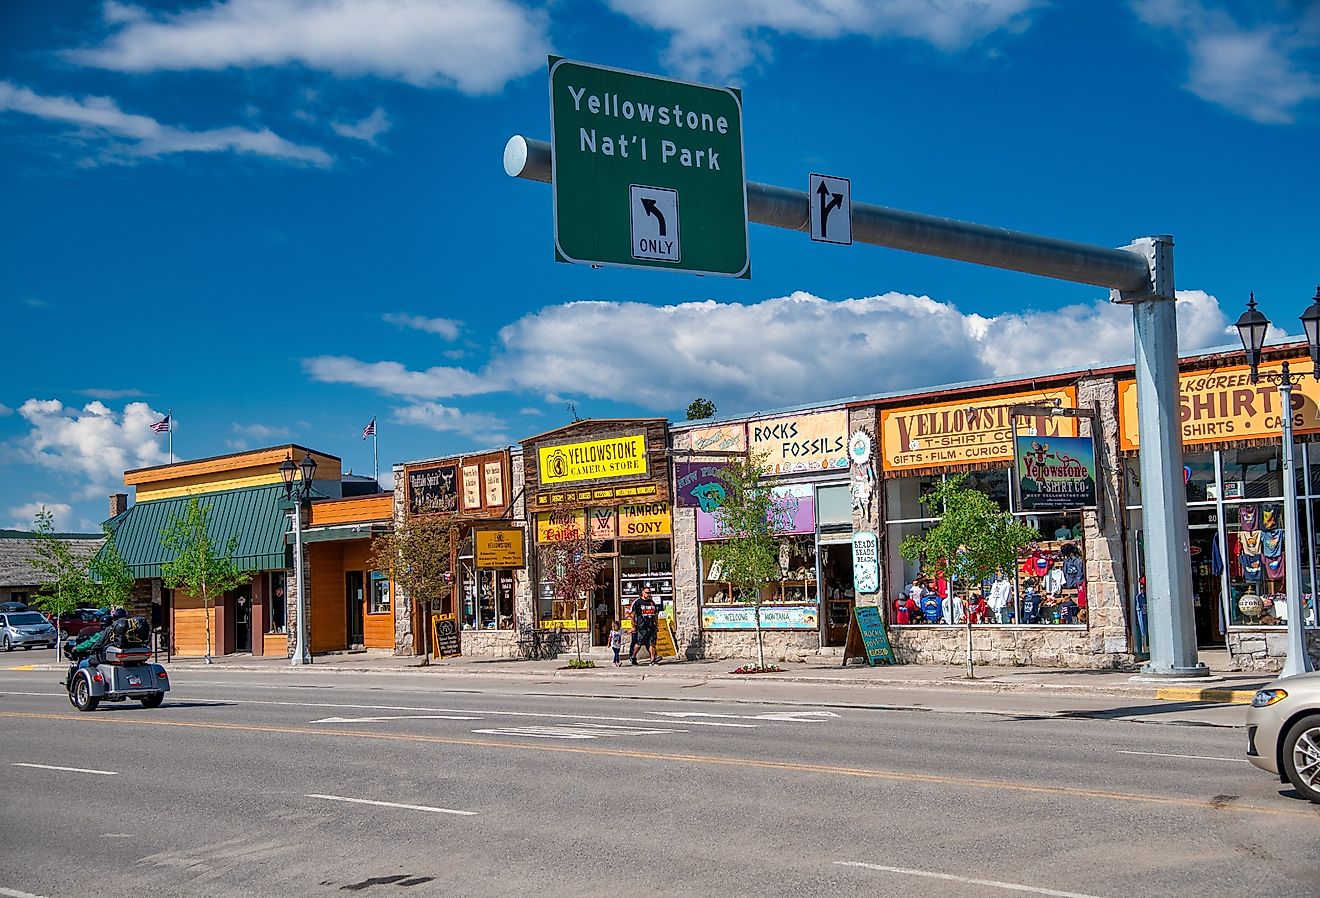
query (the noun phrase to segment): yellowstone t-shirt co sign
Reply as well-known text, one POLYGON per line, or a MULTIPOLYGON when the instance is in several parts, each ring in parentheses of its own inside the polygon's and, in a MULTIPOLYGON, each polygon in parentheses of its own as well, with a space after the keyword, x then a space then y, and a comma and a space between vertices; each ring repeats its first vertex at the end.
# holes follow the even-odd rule
MULTIPOLYGON (((886 470, 897 471, 942 466, 971 465, 1000 460, 1010 467, 1014 458, 1014 419, 1009 413, 1010 406, 1016 405, 1076 407, 1076 389, 1071 387, 1057 389, 1004 395, 957 402, 881 410, 881 421, 883 465, 886 470)), ((1017 434, 1050 438, 1077 435, 1077 420, 1072 418, 1050 416, 1017 418, 1017 434)))
MULTIPOLYGON (((1257 384, 1250 383, 1250 369, 1246 366, 1182 373, 1179 380, 1179 413, 1182 444, 1189 445, 1280 436, 1282 424, 1278 387, 1266 381, 1265 374, 1279 372, 1282 362, 1271 362, 1259 366, 1261 376, 1257 384)), ((1292 398, 1293 427, 1296 433, 1320 431, 1320 385, 1307 375, 1294 387, 1292 398)), ((1129 380, 1118 383, 1120 418, 1120 448, 1128 452, 1139 448, 1136 382, 1129 380)), ((1292 370, 1309 374, 1312 361, 1308 357, 1289 360, 1292 370)))
POLYGON ((646 436, 639 434, 563 444, 543 446, 538 448, 538 468, 540 483, 544 486, 592 480, 644 476, 648 473, 646 436))

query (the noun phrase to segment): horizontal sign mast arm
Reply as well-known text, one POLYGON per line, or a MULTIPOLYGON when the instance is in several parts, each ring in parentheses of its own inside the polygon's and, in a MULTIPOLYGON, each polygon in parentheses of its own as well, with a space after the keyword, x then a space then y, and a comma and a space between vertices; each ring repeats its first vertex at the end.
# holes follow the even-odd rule
MULTIPOLYGON (((1051 277, 1129 292, 1149 292, 1151 281, 1148 260, 1143 254, 1126 249, 1101 247, 869 204, 853 203, 853 241, 1051 277)), ((810 229, 808 194, 804 191, 746 182, 748 220, 760 224, 804 232, 810 229)), ((504 151, 504 166, 508 176, 551 183, 551 144, 517 135, 509 139, 504 151)))

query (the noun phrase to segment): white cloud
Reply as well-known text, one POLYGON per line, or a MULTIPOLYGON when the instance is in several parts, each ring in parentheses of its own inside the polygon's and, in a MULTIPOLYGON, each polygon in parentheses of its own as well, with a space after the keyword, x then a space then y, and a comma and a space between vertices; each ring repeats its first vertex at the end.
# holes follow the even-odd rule
POLYGON ((465 436, 477 443, 488 445, 507 444, 509 440, 504 431, 504 422, 499 416, 483 413, 468 413, 456 408, 433 402, 422 402, 393 410, 393 420, 398 423, 425 427, 440 432, 454 432, 465 436))
POLYGON ((157 158, 169 154, 189 152, 231 152, 265 157, 282 161, 308 163, 319 166, 329 166, 333 158, 320 148, 293 143, 267 129, 255 130, 233 126, 197 131, 162 124, 149 116, 126 113, 109 97, 89 97, 79 100, 69 97, 41 95, 8 81, 0 80, 0 112, 11 110, 46 120, 76 126, 75 136, 104 145, 106 159, 114 161, 136 158, 157 158))
POLYGON ((108 400, 137 397, 143 395, 143 391, 135 388, 119 389, 93 388, 88 388, 77 391, 82 395, 95 399, 108 400))
POLYGON ((387 313, 382 316, 383 321, 404 328, 408 328, 436 334, 448 340, 456 340, 460 332, 461 322, 455 320, 442 318, 430 318, 402 313, 387 313))
POLYGON ((82 483, 78 493, 81 498, 95 498, 123 488, 123 471, 167 463, 166 441, 151 430, 150 425, 164 417, 144 402, 128 403, 120 415, 98 400, 79 409, 65 406, 58 400, 42 400, 33 398, 23 403, 17 411, 31 426, 31 430, 10 442, 9 448, 21 459, 82 483))
POLYGON ((331 128, 340 136, 363 141, 376 146, 376 138, 390 129, 393 124, 383 108, 377 107, 371 114, 356 122, 350 123, 331 122, 331 128))
POLYGON ((71 526, 72 506, 66 503, 56 502, 31 502, 22 505, 11 507, 5 511, 10 520, 9 528, 17 530, 31 531, 35 529, 35 516, 43 508, 51 513, 54 530, 67 532, 71 526))
POLYGON ((370 75, 426 87, 451 86, 467 94, 497 93, 507 82, 544 66, 548 48, 546 14, 506 0, 222 0, 174 14, 153 12, 144 7, 117 3, 106 5, 106 22, 119 27, 101 45, 67 51, 67 58, 84 65, 127 72, 264 67, 296 64, 346 77, 370 75))
MULTIPOLYGON (((503 327, 493 354, 483 369, 439 368, 413 372, 400 362, 366 363, 344 358, 314 359, 303 363, 316 379, 355 384, 389 394, 428 400, 501 391, 545 397, 549 405, 589 396, 663 412, 681 409, 696 395, 708 396, 729 413, 961 382, 1085 367, 1133 358, 1131 311, 1106 299, 1045 311, 1022 310, 991 316, 964 313, 951 303, 896 293, 833 302, 801 292, 752 304, 698 302, 659 306, 628 302, 576 302, 544 308, 503 327)), ((1186 350, 1233 344, 1237 340, 1216 298, 1202 291, 1182 291, 1178 300, 1180 348, 1186 350)), ((425 413, 441 421, 459 413, 440 406, 425 413)), ((412 413, 403 423, 423 423, 422 413, 412 413)))
POLYGON ((1028 12, 1042 4, 1041 0, 944 0, 935 4, 925 0, 778 0, 723 0, 717 4, 704 0, 606 0, 610 8, 649 28, 672 33, 665 62, 686 76, 728 78, 760 59, 769 56, 768 37, 777 34, 829 40, 858 34, 875 39, 902 38, 923 42, 948 53, 961 50, 999 30, 1014 31, 1026 27, 1028 12))
POLYGON ((498 386, 487 379, 466 369, 453 367, 435 367, 422 371, 411 371, 399 362, 387 361, 372 363, 341 356, 323 356, 302 360, 304 371, 316 381, 331 383, 345 383, 374 389, 384 394, 423 399, 430 399, 487 393, 499 390, 498 386))
POLYGON ((1314 59, 1320 46, 1320 13, 1310 4, 1250 4, 1236 17, 1227 9, 1212 9, 1200 0, 1131 0, 1134 11, 1146 25, 1168 31, 1185 43, 1190 62, 1187 89, 1203 99, 1263 124, 1286 124, 1295 121, 1297 107, 1320 96, 1320 78, 1304 58, 1314 59), (1265 19, 1271 13, 1284 18, 1265 19))
POLYGON ((290 434, 289 428, 284 426, 271 426, 258 423, 246 424, 235 423, 232 427, 233 433, 263 441, 287 438, 290 434))

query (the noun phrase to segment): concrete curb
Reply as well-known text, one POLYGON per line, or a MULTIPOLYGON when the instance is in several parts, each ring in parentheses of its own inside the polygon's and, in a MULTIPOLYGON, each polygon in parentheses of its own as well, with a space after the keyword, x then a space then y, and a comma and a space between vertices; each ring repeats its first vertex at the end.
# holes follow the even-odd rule
POLYGON ((1179 687, 1164 687, 1157 690, 1156 698, 1165 701, 1192 701, 1237 704, 1250 704, 1255 694, 1256 690, 1179 687))

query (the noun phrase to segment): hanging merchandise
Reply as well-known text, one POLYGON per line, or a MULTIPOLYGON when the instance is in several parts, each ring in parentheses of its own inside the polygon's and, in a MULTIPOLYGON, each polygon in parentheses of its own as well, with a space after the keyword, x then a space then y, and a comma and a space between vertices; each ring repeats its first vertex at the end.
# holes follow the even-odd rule
POLYGON ((1244 552, 1238 557, 1242 568, 1243 579, 1249 582, 1259 582, 1262 577, 1262 556, 1259 554, 1249 554, 1244 552))
POLYGON ((1267 504, 1262 506, 1261 511, 1261 529, 1266 530, 1273 530, 1280 527, 1278 506, 1273 504, 1267 504))
POLYGON ((1242 531, 1254 531, 1259 529, 1259 507, 1255 504, 1243 504, 1238 507, 1238 516, 1239 526, 1242 531))
POLYGON ((1277 557, 1264 557, 1265 576, 1272 581, 1279 581, 1284 579, 1285 575, 1285 560, 1281 555, 1277 557))
POLYGON ((1259 555, 1262 551, 1263 539, 1262 532, 1258 530, 1245 531, 1240 534, 1240 538, 1241 552, 1244 556, 1249 555, 1259 555))
POLYGON ((1284 537, 1284 533, 1282 529, 1269 530, 1261 531, 1261 552, 1268 558, 1277 558, 1281 556, 1284 537))
POLYGON ((1217 577, 1222 575, 1224 566, 1222 554, 1220 548, 1219 535, 1217 532, 1213 535, 1211 550, 1211 571, 1213 575, 1217 577))

